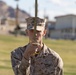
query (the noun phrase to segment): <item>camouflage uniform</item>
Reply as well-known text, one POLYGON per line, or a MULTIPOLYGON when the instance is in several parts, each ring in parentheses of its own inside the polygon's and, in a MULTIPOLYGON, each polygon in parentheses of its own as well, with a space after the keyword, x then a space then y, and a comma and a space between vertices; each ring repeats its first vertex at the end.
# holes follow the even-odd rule
POLYGON ((49 48, 44 44, 42 51, 38 54, 34 56, 29 58, 29 61, 24 58, 23 56, 24 52, 26 49, 27 45, 23 47, 20 47, 11 52, 11 57, 12 67, 14 71, 15 75, 63 75, 63 62, 60 56, 54 51, 49 48))

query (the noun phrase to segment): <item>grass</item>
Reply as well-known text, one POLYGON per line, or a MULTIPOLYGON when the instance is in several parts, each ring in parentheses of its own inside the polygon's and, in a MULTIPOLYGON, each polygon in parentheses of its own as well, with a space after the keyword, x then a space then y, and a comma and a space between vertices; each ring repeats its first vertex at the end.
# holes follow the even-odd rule
MULTIPOLYGON (((62 57, 64 64, 64 75, 76 75, 76 41, 74 40, 75 41, 69 40, 57 40, 45 39, 47 40, 44 39, 45 44, 50 47, 50 48, 54 50, 58 53, 60 53, 58 54, 62 57)), ((14 75, 13 71, 11 67, 10 56, 10 52, 16 48, 20 46, 23 46, 28 43, 28 38, 23 36, 16 37, 12 36, 0 35, 0 75, 14 75)))

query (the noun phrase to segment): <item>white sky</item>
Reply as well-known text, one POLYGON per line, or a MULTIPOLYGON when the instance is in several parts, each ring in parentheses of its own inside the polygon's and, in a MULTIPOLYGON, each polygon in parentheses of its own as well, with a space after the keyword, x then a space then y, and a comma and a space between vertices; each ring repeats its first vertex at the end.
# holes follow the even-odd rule
MULTIPOLYGON (((38 0, 38 16, 42 18, 43 18, 44 14, 50 17, 48 18, 51 20, 55 19, 54 18, 54 17, 62 15, 71 14, 76 14, 76 0, 38 0)), ((34 6, 35 0, 20 0, 18 1, 19 7, 19 8, 29 13, 33 16, 34 16, 34 6)), ((1 0, 7 3, 8 5, 14 7, 12 8, 16 8, 16 6, 17 2, 14 0, 1 0)))

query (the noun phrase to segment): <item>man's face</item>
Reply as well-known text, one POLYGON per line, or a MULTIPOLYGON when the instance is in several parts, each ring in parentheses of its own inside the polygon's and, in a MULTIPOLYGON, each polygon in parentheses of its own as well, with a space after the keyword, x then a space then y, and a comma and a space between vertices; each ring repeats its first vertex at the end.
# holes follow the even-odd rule
MULTIPOLYGON (((36 31, 36 37, 35 37, 37 42, 40 42, 38 43, 42 42, 42 39, 45 34, 46 34, 46 30, 42 30, 40 31, 36 31)), ((27 30, 27 33, 29 37, 29 40, 32 40, 30 41, 34 40, 34 30, 32 28, 31 30, 27 30)))

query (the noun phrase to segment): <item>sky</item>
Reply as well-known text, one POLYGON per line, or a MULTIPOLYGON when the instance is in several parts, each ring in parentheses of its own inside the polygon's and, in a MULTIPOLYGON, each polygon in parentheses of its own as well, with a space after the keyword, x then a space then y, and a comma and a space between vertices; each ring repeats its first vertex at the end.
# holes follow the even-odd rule
MULTIPOLYGON (((71 14, 75 14, 76 16, 76 0, 38 0, 38 17, 39 17, 43 18, 45 14, 47 16, 48 16, 50 20, 55 20, 55 17, 63 15, 71 14)), ((17 1, 13 0, 0 0, 6 2, 8 5, 14 7, 12 8, 16 8, 17 3, 18 4, 20 9, 25 11, 30 14, 32 15, 30 16, 34 16, 35 15, 34 11, 35 7, 34 9, 35 1, 36 0, 21 0, 17 1)))

